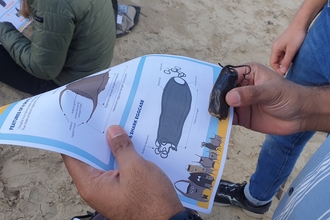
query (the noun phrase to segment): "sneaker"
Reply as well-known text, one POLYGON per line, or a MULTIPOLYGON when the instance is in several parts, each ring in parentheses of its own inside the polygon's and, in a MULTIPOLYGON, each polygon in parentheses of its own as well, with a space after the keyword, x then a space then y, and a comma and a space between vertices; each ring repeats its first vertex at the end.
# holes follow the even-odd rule
POLYGON ((247 183, 245 182, 241 183, 241 184, 228 181, 224 180, 221 180, 214 200, 220 206, 228 206, 230 205, 235 206, 240 208, 247 214, 251 217, 258 218, 263 218, 263 214, 267 212, 270 208, 271 204, 271 202, 261 206, 256 206, 250 203, 247 199, 244 194, 244 188, 247 183))

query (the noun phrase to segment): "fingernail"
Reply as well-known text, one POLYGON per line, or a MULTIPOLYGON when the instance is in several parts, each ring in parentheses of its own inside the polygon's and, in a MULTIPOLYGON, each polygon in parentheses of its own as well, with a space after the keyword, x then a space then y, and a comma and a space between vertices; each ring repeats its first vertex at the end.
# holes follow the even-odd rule
POLYGON ((240 100, 240 96, 238 92, 232 91, 234 92, 229 92, 227 98, 231 105, 235 105, 239 104, 241 99, 240 100))
POLYGON ((123 134, 124 134, 124 130, 119 126, 115 125, 111 126, 110 126, 107 133, 108 133, 109 138, 112 139, 113 139, 123 134))
POLYGON ((282 73, 286 73, 287 72, 287 68, 283 67, 280 67, 280 69, 282 73))

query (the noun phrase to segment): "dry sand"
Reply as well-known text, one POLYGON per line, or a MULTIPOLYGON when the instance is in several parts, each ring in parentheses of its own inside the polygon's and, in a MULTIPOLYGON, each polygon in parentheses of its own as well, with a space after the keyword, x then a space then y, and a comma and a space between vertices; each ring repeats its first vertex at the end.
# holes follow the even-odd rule
MULTIPOLYGON (((184 1, 174 0, 126 0, 119 3, 136 5, 142 8, 139 24, 131 33, 117 40, 112 66, 142 55, 156 53, 182 55, 214 63, 238 65, 245 62, 256 61, 268 66, 272 42, 281 34, 288 25, 302 1, 298 0, 288 1, 284 0, 272 1, 252 0, 248 1, 234 0, 227 1, 207 0, 184 1)), ((61 220, 70 219, 73 215, 84 214, 87 210, 92 211, 80 198, 59 154, 47 151, 23 147, 9 146, 0 146, 0 219, 57 219, 61 220)), ((265 135, 234 126, 232 133, 223 178, 240 182, 249 179, 255 168, 259 151, 265 135)), ((316 149, 325 138, 325 134, 317 133, 313 139, 309 142, 287 182, 286 188, 316 149)), ((208 215, 203 215, 204 219, 252 219, 238 208, 214 206, 212 213, 208 215)), ((0 83, 0 106, 25 98, 27 96, 0 83)), ((272 214, 278 203, 275 197, 271 209, 263 219, 271 219, 272 214)))

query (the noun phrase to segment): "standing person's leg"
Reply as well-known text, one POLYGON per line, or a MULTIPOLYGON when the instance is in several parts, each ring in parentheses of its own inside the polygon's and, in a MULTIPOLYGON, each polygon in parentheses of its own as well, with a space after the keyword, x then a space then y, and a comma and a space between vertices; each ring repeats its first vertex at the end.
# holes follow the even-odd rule
MULTIPOLYGON (((250 180, 249 189, 245 191, 247 196, 249 190, 251 198, 247 197, 253 201, 252 198, 262 201, 270 201, 273 197, 281 185, 287 178, 290 174, 301 152, 306 144, 315 132, 302 132, 296 134, 285 136, 267 135, 266 139, 261 150, 256 171, 252 176, 250 180)), ((310 85, 314 86, 330 84, 330 9, 326 6, 309 31, 304 42, 296 56, 286 78, 301 85, 310 85)), ((255 201, 257 205, 259 201, 255 201)))
MULTIPOLYGON (((259 156, 257 167, 255 172, 251 177, 249 184, 235 184, 228 181, 221 181, 215 201, 224 204, 231 204, 252 212, 257 216, 264 213, 269 210, 271 200, 281 185, 287 178, 290 174, 299 156, 305 145, 315 132, 304 132, 291 135, 283 136, 267 135, 259 156), (233 192, 240 191, 242 202, 238 203, 233 200, 239 197, 233 192)), ((287 75, 287 79, 303 85, 321 85, 330 84, 330 8, 325 7, 320 15, 317 19, 307 35, 303 44, 295 58, 291 67, 287 75)))
POLYGON ((296 162, 306 144, 315 133, 316 132, 304 132, 286 136, 267 135, 260 152, 258 161, 255 173, 250 177, 250 182, 244 190, 245 195, 249 201, 256 205, 264 205, 271 201, 283 182, 285 182, 287 178, 291 173, 296 162))
POLYGON ((1 67, 0 76, 0 81, 20 91, 34 95, 38 94, 54 89, 58 87, 53 81, 39 79, 35 77, 27 72, 14 61, 9 54, 1 44, 0 47, 0 63, 1 67))

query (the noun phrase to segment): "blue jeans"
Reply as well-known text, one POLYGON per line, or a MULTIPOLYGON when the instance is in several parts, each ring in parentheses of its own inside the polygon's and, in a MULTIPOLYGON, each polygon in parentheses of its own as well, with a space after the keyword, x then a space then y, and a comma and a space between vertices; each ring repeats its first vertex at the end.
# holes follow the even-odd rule
MULTIPOLYGON (((262 147, 259 157, 255 173, 251 176, 250 181, 244 189, 245 195, 254 205, 262 205, 271 201, 281 185, 291 173, 293 168, 305 145, 316 132, 312 131, 310 132, 303 132, 285 136, 271 135, 267 135, 262 147)), ((290 68, 286 78, 301 85, 311 86, 326 85, 330 84, 330 8, 326 5, 317 19, 310 29, 300 49, 296 55, 290 68)))

